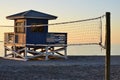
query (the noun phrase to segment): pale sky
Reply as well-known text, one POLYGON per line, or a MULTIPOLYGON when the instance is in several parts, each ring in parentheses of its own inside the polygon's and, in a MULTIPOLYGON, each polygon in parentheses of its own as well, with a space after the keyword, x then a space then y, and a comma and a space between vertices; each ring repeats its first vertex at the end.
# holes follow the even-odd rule
POLYGON ((117 44, 119 43, 120 44, 120 12, 119 7, 120 9, 120 0, 1 0, 0 3, 0 16, 1 14, 0 21, 0 25, 13 25, 13 21, 8 20, 7 21, 6 16, 16 13, 32 9, 32 10, 36 10, 42 12, 48 13, 53 15, 58 16, 58 19, 50 22, 53 22, 51 23, 58 22, 68 21, 84 19, 93 17, 97 17, 102 15, 106 12, 111 12, 112 18, 111 22, 112 32, 112 43, 117 44))

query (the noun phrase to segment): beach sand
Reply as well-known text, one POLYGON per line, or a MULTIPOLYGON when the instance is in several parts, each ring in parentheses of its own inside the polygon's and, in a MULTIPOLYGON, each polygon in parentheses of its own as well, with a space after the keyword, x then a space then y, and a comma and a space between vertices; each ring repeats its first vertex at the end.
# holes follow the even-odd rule
MULTIPOLYGON (((60 59, 44 61, 45 60, 34 60, 26 61, 14 59, 0 58, 0 80, 104 80, 105 66, 105 57, 103 56, 68 56, 68 59, 60 59)), ((111 61, 111 80, 120 80, 120 56, 112 56, 111 61)))

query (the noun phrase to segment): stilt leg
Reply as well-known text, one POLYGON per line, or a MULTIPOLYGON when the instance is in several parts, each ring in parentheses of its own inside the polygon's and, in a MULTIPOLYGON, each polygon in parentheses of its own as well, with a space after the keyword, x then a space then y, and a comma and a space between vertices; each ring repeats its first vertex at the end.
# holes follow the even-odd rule
MULTIPOLYGON (((14 45, 13 50, 14 51, 16 51, 16 47, 14 45)), ((16 58, 16 54, 14 53, 13 52, 13 57, 16 58)))
POLYGON ((46 51, 45 54, 45 60, 49 60, 48 57, 48 46, 46 46, 45 51, 46 51))
POLYGON ((28 60, 27 55, 27 47, 25 47, 25 51, 24 56, 26 62, 28 60))
POLYGON ((4 57, 7 57, 7 50, 5 45, 4 48, 4 57))
POLYGON ((65 47, 65 53, 64 51, 65 55, 64 53, 65 59, 67 59, 67 47, 65 45, 64 49, 65 47))

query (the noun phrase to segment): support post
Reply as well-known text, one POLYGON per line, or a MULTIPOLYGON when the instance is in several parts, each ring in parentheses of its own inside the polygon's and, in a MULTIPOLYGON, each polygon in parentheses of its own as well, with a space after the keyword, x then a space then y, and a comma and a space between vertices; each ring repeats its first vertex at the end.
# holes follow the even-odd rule
POLYGON ((65 51, 65 55, 64 53, 65 59, 67 59, 67 46, 64 47, 65 51))
POLYGON ((110 25, 111 27, 110 23, 111 25, 110 20, 110 12, 106 12, 106 52, 105 65, 105 80, 110 80, 110 62, 111 48, 111 30, 110 25))
POLYGON ((28 60, 27 55, 27 47, 25 45, 25 51, 24 56, 26 62, 28 60))
POLYGON ((13 55, 14 58, 16 58, 16 54, 14 52, 16 52, 16 47, 14 43, 13 49, 14 53, 13 51, 14 54, 13 55))
POLYGON ((6 45, 5 47, 4 45, 4 57, 8 56, 7 55, 6 45))
POLYGON ((45 51, 45 60, 49 60, 48 57, 49 53, 48 55, 48 46, 46 46, 45 49, 46 53, 45 51))

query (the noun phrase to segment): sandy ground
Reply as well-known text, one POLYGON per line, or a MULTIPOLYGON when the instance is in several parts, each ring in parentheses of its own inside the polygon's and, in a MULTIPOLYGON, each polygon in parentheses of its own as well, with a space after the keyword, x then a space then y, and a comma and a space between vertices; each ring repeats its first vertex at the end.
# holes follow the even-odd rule
MULTIPOLYGON (((63 59, 51 60, 46 61, 40 60, 34 60, 26 61, 10 59, 0 58, 0 80, 104 80, 105 64, 105 57, 101 56, 69 56, 67 60, 63 59)), ((120 80, 120 56, 113 56, 111 59, 111 80, 120 80)))

